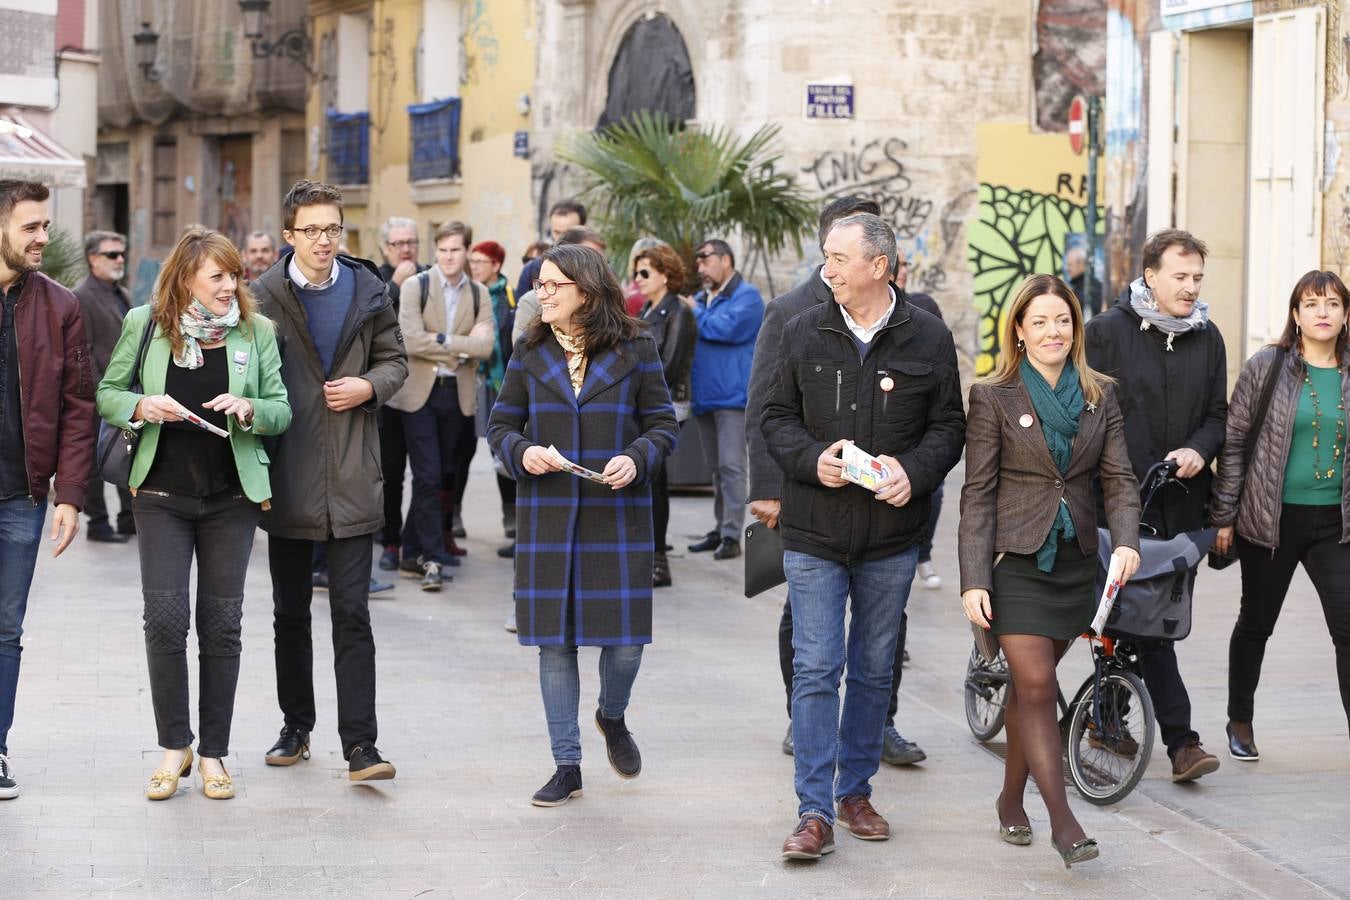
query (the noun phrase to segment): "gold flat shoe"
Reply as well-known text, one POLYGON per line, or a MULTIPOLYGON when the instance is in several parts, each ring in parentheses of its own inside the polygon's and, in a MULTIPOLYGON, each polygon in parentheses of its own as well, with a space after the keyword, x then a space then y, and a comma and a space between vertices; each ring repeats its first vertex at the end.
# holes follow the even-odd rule
POLYGON ((1018 825, 1004 826, 1000 825, 999 832, 1003 841, 1010 844, 1020 846, 1026 846, 1032 844, 1032 828, 1027 825, 1018 825))
POLYGON ((1092 838, 1085 838, 1074 843, 1068 849, 1061 849, 1052 839, 1051 844, 1061 856, 1067 870, 1071 868, 1072 864, 1085 862, 1099 858, 1099 849, 1097 841, 1092 838))
POLYGON ((234 787, 228 772, 208 775, 200 762, 198 769, 203 781, 203 791, 206 797, 219 800, 232 799, 235 795, 234 787))
POLYGON ((176 793, 180 778, 189 776, 192 768, 193 758, 192 749, 188 747, 181 767, 177 772, 160 769, 153 772, 147 784, 145 795, 147 799, 154 801, 160 801, 168 799, 176 793))

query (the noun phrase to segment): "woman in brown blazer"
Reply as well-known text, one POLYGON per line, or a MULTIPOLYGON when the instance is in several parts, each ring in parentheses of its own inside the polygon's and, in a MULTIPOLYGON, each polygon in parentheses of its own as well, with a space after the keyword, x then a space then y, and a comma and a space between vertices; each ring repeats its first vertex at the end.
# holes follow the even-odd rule
POLYGON ((1070 288, 1056 276, 1034 275, 1020 285, 1007 315, 996 370, 987 380, 971 385, 967 423, 966 478, 962 493, 959 550, 963 606, 968 619, 996 635, 1011 672, 1006 721, 1008 747, 1003 790, 996 802, 1002 838, 1011 844, 1030 844, 1032 831, 1022 802, 1028 775, 1034 776, 1051 818, 1051 842, 1068 865, 1098 857, 1097 843, 1086 835, 1068 805, 1061 769, 1062 747, 1056 716, 1056 665, 1072 641, 1088 627, 1095 609, 1097 531, 1093 478, 1101 479, 1113 547, 1128 579, 1138 567, 1139 491, 1127 456, 1122 419, 1111 380, 1087 367, 1081 306, 1070 288))

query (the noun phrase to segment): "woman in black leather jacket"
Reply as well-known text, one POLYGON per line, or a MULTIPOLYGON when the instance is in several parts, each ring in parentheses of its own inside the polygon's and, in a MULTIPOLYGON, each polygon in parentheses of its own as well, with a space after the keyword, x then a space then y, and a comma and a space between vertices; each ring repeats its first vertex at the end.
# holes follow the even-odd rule
MULTIPOLYGON (((632 274, 646 300, 639 317, 648 324, 662 360, 666 380, 677 419, 681 426, 689 416, 692 397, 690 375, 697 335, 697 327, 692 311, 681 301, 678 293, 684 282, 685 267, 677 253, 667 245, 659 245, 645 251, 635 259, 632 274)), ((652 499, 654 534, 653 587, 671 586, 672 579, 666 552, 666 535, 669 518, 669 491, 664 465, 653 482, 652 499)))

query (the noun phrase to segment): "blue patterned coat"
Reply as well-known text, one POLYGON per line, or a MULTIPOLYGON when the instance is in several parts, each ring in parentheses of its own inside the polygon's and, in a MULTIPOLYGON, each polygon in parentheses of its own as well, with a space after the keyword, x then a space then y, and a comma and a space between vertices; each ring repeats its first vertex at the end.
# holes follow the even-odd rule
POLYGON ((550 333, 538 347, 527 350, 523 340, 516 345, 488 426, 488 442, 518 482, 515 575, 518 640, 525 645, 626 645, 652 642, 652 572, 653 532, 650 483, 676 444, 678 429, 655 343, 646 334, 589 360, 580 396, 572 390, 562 349, 550 333), (600 472, 611 458, 623 452, 637 464, 635 481, 620 491, 562 472, 533 477, 523 469, 524 452, 532 445, 553 445, 568 459, 600 472))

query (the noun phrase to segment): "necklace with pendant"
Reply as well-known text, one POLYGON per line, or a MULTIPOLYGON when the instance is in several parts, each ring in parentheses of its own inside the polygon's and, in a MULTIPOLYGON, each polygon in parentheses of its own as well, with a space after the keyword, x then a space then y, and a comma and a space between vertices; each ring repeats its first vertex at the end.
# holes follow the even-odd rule
POLYGON ((1333 447, 1333 465, 1324 472, 1321 463, 1320 440, 1320 429, 1322 417, 1322 410, 1319 396, 1310 376, 1310 371, 1305 367, 1305 384, 1308 388, 1311 403, 1313 407, 1313 417, 1312 426, 1313 430, 1312 447, 1315 453, 1314 466, 1315 480, 1331 479, 1335 476, 1336 466, 1341 459, 1342 449, 1346 436, 1345 431, 1344 403, 1343 398, 1337 405, 1336 435, 1333 447))

